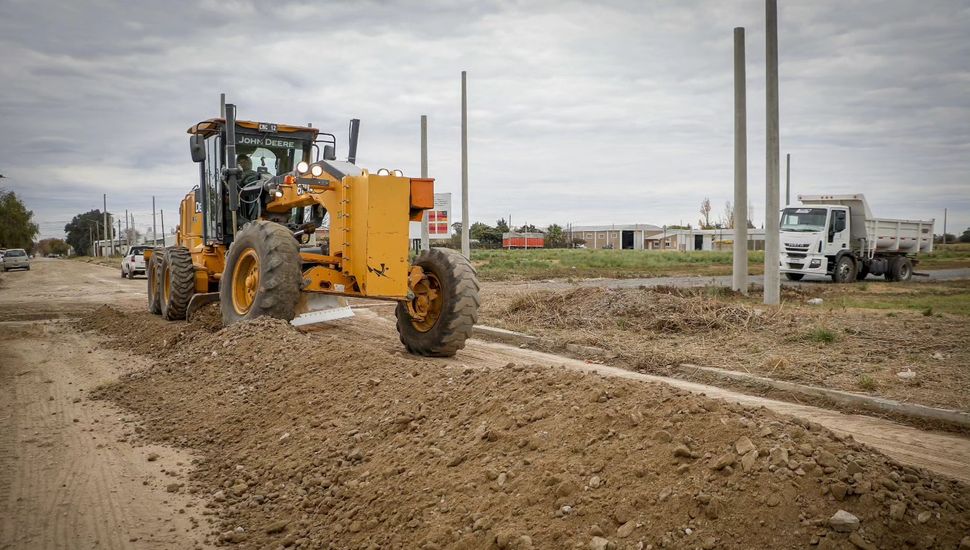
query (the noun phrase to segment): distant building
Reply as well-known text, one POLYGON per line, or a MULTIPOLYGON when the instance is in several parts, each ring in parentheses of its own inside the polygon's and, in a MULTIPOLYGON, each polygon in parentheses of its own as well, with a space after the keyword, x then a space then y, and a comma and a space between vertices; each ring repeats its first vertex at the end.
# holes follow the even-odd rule
MULTIPOLYGON (((650 250, 705 251, 729 251, 733 249, 734 229, 661 229, 661 231, 648 236, 646 248, 650 250)), ((764 250, 764 244, 765 234, 763 229, 749 228, 747 232, 748 242, 747 250, 764 250)))
POLYGON ((521 248, 521 249, 538 248, 543 248, 545 235, 541 233, 511 232, 502 234, 502 247, 506 249, 521 248))
POLYGON ((615 224, 611 225, 583 226, 572 226, 571 231, 572 239, 584 239, 586 248, 597 249, 624 249, 641 250, 646 249, 646 237, 657 232, 661 232, 663 228, 650 224, 636 224, 628 225, 615 224))

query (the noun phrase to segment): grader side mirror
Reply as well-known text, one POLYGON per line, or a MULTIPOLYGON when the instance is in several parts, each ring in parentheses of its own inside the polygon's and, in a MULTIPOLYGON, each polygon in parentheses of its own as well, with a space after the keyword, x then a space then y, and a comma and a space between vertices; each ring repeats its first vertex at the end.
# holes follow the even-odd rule
POLYGON ((190 136, 190 149, 192 160, 197 163, 205 161, 206 157, 206 154, 203 137, 199 134, 194 134, 190 136))
POLYGON ((335 149, 333 145, 325 145, 323 150, 323 154, 324 160, 336 160, 335 149))

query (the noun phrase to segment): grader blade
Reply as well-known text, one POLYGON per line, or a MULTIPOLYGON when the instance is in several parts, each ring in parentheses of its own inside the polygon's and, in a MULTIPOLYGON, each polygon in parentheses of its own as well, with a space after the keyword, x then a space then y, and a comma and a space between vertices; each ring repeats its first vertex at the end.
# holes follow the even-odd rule
POLYGON ((303 293, 297 307, 297 316, 289 322, 295 326, 300 326, 337 320, 354 316, 354 314, 345 298, 327 294, 303 293))
POLYGON ((185 316, 186 320, 191 320, 194 313, 206 305, 212 303, 219 301, 219 292, 210 292, 208 293, 197 293, 193 294, 186 309, 186 314, 185 316))

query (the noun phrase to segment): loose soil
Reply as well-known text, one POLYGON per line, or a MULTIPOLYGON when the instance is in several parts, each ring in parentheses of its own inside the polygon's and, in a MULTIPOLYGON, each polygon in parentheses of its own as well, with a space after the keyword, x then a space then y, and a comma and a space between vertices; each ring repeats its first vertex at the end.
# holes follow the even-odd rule
MULTIPOLYGON (((970 411, 970 344, 970 324, 963 315, 911 310, 875 310, 837 306, 846 299, 861 300, 860 294, 911 292, 917 296, 934 291, 929 284, 899 287, 888 283, 867 283, 864 290, 847 285, 819 285, 784 288, 782 307, 770 308, 760 305, 760 294, 745 299, 723 288, 618 288, 582 287, 560 290, 490 289, 483 302, 482 323, 542 336, 560 348, 569 343, 601 347, 616 354, 610 364, 655 374, 684 376, 679 364, 688 363, 740 371, 805 384, 882 396, 901 401, 970 411), (908 369, 915 373, 914 379, 902 379, 897 374, 908 369), (822 297, 823 306, 807 305, 807 299, 822 297)), ((966 292, 967 281, 933 284, 956 293, 955 300, 966 292)))
POLYGON ((103 308, 81 320, 79 328, 96 330, 153 357, 154 364, 108 385, 97 394, 143 417, 147 441, 194 449, 200 456, 188 490, 206 498, 219 521, 208 541, 258 548, 286 546, 334 548, 631 548, 656 546, 720 548, 791 547, 816 543, 822 548, 874 544, 880 547, 956 545, 970 533, 970 490, 966 485, 897 463, 849 439, 843 439, 818 425, 689 394, 664 386, 522 364, 484 370, 406 355, 387 338, 372 342, 349 338, 341 330, 298 331, 282 321, 257 320, 212 332, 200 324, 166 323, 148 314, 103 308), (861 527, 851 533, 834 530, 829 521, 840 508, 859 518, 861 527), (176 344, 153 345, 158 337, 176 344))

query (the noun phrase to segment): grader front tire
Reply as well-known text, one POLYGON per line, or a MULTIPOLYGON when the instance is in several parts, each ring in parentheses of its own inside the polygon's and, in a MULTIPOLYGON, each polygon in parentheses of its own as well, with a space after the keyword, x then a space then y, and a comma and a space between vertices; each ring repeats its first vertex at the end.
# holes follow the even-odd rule
POLYGON ((168 320, 185 320, 186 309, 195 291, 195 272, 190 252, 187 248, 179 246, 166 249, 164 253, 161 269, 161 312, 163 317, 168 320))
POLYGON ((160 288, 159 284, 160 278, 161 250, 156 250, 151 256, 146 266, 147 288, 148 306, 149 312, 156 315, 161 313, 161 307, 160 288))
POLYGON ((464 347, 478 318, 479 301, 479 286, 476 273, 466 258, 454 250, 438 248, 420 253, 413 264, 421 267, 426 274, 423 282, 434 290, 435 299, 431 301, 430 311, 424 319, 413 318, 408 302, 399 303, 396 310, 397 326, 401 341, 411 354, 435 357, 450 357, 464 347))
POLYGON ((229 250, 224 271, 220 283, 220 304, 224 326, 241 321, 266 316, 291 321, 295 316, 295 309, 299 300, 302 275, 298 243, 290 231, 280 224, 259 219, 247 225, 239 231, 229 250))

